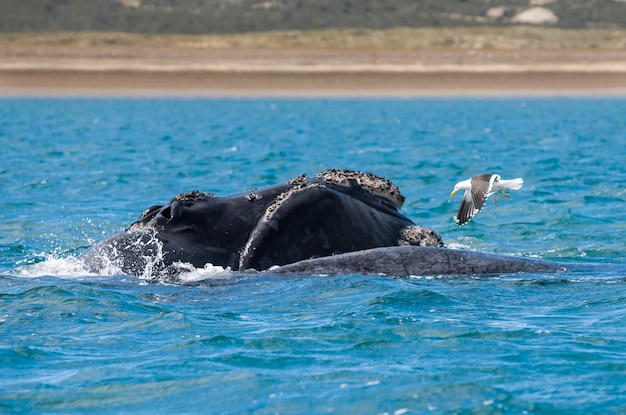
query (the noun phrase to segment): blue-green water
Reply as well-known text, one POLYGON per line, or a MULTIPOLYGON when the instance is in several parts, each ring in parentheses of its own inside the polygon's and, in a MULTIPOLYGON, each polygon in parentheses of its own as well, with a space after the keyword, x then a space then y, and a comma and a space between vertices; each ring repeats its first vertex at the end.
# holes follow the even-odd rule
POLYGON ((305 100, 275 99, 3 99, 0 107, 0 413, 391 413, 625 413, 626 407, 626 98, 407 99, 305 100), (193 286, 148 283, 132 276, 86 274, 74 259, 96 241, 129 225, 147 206, 168 201, 175 194, 196 189, 224 195, 281 182, 303 173, 313 174, 330 167, 371 171, 396 182, 408 200, 402 211, 418 223, 436 229, 449 247, 578 263, 602 264, 594 271, 574 273, 402 279, 353 275, 309 278, 244 278, 226 270, 195 270, 193 286), (491 203, 464 228, 453 221, 461 197, 449 197, 454 183, 481 172, 499 172, 504 178, 524 177, 525 187, 495 204, 491 203))

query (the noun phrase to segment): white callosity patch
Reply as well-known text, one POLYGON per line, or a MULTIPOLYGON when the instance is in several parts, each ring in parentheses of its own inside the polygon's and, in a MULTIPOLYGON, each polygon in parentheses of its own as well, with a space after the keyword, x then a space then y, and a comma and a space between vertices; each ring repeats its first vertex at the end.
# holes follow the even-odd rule
POLYGON ((263 221, 267 222, 271 221, 277 210, 290 198, 295 194, 312 188, 319 187, 323 187, 323 185, 319 183, 303 181, 304 182, 299 182, 292 187, 277 196, 274 202, 267 207, 263 216, 263 221))
POLYGON ((444 245, 439 235, 431 229, 421 226, 415 225, 417 226, 409 226, 402 230, 400 240, 398 240, 398 245, 429 246, 443 247, 444 245))
POLYGON ((342 186, 349 187, 352 185, 350 181, 354 181, 358 186, 376 196, 384 198, 392 202, 400 209, 404 203, 405 198, 401 193, 398 187, 388 180, 368 172, 365 173, 357 171, 343 170, 336 170, 332 169, 316 174, 315 178, 320 179, 342 186))

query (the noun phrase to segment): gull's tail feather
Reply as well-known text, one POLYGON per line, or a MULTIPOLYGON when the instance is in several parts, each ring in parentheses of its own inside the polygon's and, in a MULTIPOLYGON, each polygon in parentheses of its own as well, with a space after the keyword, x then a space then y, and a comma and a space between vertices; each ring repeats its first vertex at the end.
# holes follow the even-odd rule
POLYGON ((514 190, 518 190, 522 187, 524 182, 522 178, 514 178, 516 179, 506 180, 500 180, 500 185, 504 188, 514 190))

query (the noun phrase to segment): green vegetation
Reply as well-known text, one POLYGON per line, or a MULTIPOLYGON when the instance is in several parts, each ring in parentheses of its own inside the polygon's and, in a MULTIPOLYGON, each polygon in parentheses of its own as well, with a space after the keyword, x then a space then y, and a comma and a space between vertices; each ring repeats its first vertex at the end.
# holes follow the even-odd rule
POLYGON ((48 33, 42 32, 6 33, 0 35, 0 45, 29 46, 64 46, 83 47, 102 46, 156 48, 160 47, 189 49, 210 48, 221 49, 253 48, 280 49, 432 49, 466 50, 487 49, 562 49, 626 49, 626 30, 588 29, 584 30, 526 27, 469 27, 458 28, 400 28, 384 30, 338 29, 307 31, 277 31, 257 33, 214 35, 146 35, 129 33, 71 32, 48 33))
MULTIPOLYGON (((309 31, 333 29, 369 29, 416 28, 484 26, 506 27, 515 24, 514 16, 530 7, 531 0, 272 0, 1 0, 0 5, 0 32, 69 32, 74 31, 138 33, 149 34, 228 34, 273 31, 309 31)), ((618 0, 535 0, 533 4, 539 4, 557 16, 558 21, 542 25, 568 29, 626 29, 626 2, 618 0)))

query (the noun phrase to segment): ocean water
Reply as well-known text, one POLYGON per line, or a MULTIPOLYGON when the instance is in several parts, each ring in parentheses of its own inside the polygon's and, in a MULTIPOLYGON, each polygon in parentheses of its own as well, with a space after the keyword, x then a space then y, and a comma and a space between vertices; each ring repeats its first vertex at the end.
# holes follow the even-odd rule
POLYGON ((0 98, 0 413, 255 413, 262 414, 335 413, 374 414, 450 413, 475 414, 626 413, 626 99, 622 98, 569 98, 409 99, 60 99, 0 98), (146 207, 167 201, 175 194, 196 189, 226 195, 285 181, 303 173, 311 175, 330 167, 370 171, 394 181, 407 197, 403 212, 416 222, 439 231, 448 247, 598 266, 587 272, 399 278, 347 275, 331 277, 245 277, 215 266, 189 270, 185 284, 175 285, 122 275, 92 275, 82 269, 76 258, 95 242, 130 225, 146 207), (453 221, 461 196, 449 196, 455 182, 481 172, 498 172, 505 178, 524 177, 524 188, 488 206, 467 225, 459 228, 453 221))

